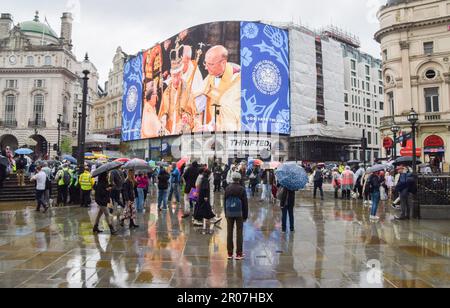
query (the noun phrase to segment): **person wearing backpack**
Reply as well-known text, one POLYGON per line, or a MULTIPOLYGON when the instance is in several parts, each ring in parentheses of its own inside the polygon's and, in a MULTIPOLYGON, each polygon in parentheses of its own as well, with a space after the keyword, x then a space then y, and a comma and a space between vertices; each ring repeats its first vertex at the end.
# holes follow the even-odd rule
POLYGON ((20 155, 20 156, 16 161, 16 170, 18 181, 18 186, 20 187, 24 187, 25 185, 25 170, 27 165, 27 161, 24 156, 25 155, 20 155))
POLYGON ((372 207, 371 211, 370 220, 377 221, 380 219, 376 216, 380 200, 380 190, 382 183, 382 179, 380 175, 380 172, 376 172, 372 174, 371 174, 368 180, 368 185, 372 200, 372 207))
POLYGON ((168 200, 168 196, 169 182, 170 176, 169 174, 164 167, 161 166, 160 171, 158 177, 158 207, 159 211, 166 210, 167 210, 168 206, 167 202, 168 200))
POLYGON ((251 191, 252 193, 252 197, 255 197, 256 191, 257 186, 259 182, 259 169, 260 168, 256 167, 254 169, 250 171, 249 178, 251 191))
POLYGON ((289 215, 289 220, 290 230, 293 234, 295 232, 294 223, 294 214, 295 200, 296 194, 295 196, 295 191, 288 190, 286 187, 281 186, 281 191, 279 192, 280 206, 282 210, 282 233, 286 233, 287 227, 287 218, 289 215))
POLYGON ((58 190, 57 205, 60 206, 66 206, 67 201, 68 197, 68 188, 71 182, 72 174, 71 176, 71 171, 69 170, 69 166, 68 164, 64 164, 62 168, 58 172, 55 179, 58 185, 58 190))
POLYGON ((323 183, 324 178, 323 176, 322 167, 318 166, 317 166, 316 170, 315 170, 313 175, 314 189, 314 196, 313 194, 314 199, 316 199, 317 191, 318 188, 320 191, 321 196, 321 200, 324 200, 323 183))
POLYGON ((180 192, 181 180, 181 176, 180 172, 177 167, 176 164, 172 164, 172 169, 170 175, 170 187, 168 200, 170 204, 171 203, 173 199, 173 195, 175 195, 175 198, 177 203, 177 207, 181 206, 180 199, 180 192))
POLYGON ((111 186, 111 197, 113 204, 125 209, 125 205, 121 196, 123 188, 123 186, 125 182, 125 176, 122 170, 118 169, 115 169, 110 172, 109 177, 109 183, 111 186))
POLYGON ((224 198, 224 206, 225 216, 227 220, 227 244, 228 258, 229 260, 233 259, 234 249, 234 244, 233 240, 234 228, 235 224, 237 229, 236 234, 236 253, 235 260, 244 260, 243 247, 243 224, 248 218, 248 201, 245 188, 240 184, 241 180, 241 174, 236 172, 232 174, 233 183, 226 188, 224 198))

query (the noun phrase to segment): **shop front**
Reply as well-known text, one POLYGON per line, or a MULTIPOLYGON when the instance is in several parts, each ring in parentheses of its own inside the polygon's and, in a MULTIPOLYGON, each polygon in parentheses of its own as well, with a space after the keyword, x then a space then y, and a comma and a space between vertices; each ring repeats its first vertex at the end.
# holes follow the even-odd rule
POLYGON ((445 161, 445 144, 444 140, 440 137, 436 135, 429 135, 424 141, 424 148, 425 162, 429 163, 434 173, 440 173, 443 169, 443 165, 445 161))

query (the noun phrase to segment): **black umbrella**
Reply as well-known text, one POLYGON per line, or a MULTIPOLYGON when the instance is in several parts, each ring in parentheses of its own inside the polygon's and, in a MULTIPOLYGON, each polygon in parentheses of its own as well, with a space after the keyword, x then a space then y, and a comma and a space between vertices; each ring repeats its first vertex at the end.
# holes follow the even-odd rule
POLYGON ((9 165, 9 161, 8 158, 0 155, 0 165, 2 165, 6 167, 10 166, 9 165))
POLYGON ((102 174, 110 171, 121 167, 123 164, 119 162, 109 162, 111 163, 107 163, 97 168, 92 174, 93 177, 97 177, 102 174))
MULTIPOLYGON (((403 164, 408 165, 412 165, 413 159, 413 157, 400 157, 395 160, 394 165, 398 165, 403 164)), ((422 164, 422 162, 419 158, 418 160, 417 158, 416 163, 418 165, 422 164)))
POLYGON ((350 160, 349 162, 348 160, 348 165, 352 165, 361 164, 361 161, 357 160, 350 160))

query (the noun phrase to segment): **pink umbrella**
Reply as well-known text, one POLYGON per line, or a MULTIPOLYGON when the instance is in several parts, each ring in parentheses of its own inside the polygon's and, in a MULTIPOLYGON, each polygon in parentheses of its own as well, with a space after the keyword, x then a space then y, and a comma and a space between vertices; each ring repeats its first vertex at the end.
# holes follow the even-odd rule
POLYGON ((278 162, 275 161, 270 163, 270 167, 273 169, 277 169, 281 164, 282 163, 278 162))
POLYGON ((130 161, 130 159, 128 158, 118 158, 120 159, 116 159, 115 162, 119 162, 126 163, 130 161))
POLYGON ((176 165, 179 170, 181 171, 182 166, 188 162, 189 160, 190 159, 186 157, 184 158, 183 158, 179 161, 178 161, 176 165))

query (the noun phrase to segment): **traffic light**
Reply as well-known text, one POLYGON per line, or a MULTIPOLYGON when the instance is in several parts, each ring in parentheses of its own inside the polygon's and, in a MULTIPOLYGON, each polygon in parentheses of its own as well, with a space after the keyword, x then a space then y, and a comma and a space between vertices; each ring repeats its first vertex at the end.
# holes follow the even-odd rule
POLYGON ((361 146, 364 150, 365 149, 368 147, 368 143, 367 138, 362 138, 361 141, 361 146))

